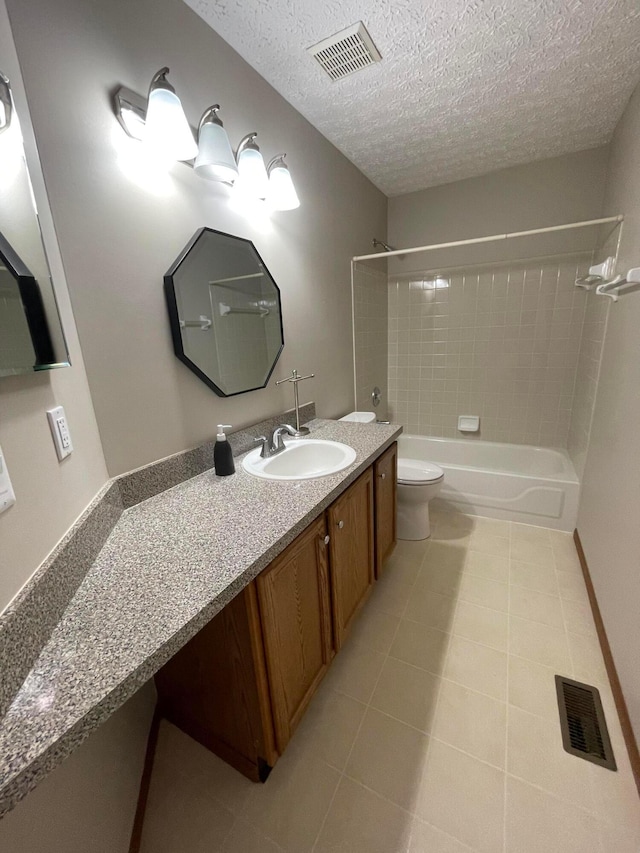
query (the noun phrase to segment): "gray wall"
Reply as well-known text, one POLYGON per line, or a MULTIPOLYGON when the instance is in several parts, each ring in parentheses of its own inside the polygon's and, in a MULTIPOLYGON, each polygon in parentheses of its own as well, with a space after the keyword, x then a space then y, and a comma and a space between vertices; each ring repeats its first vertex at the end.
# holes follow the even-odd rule
MULTIPOLYGON (((637 521, 640 508, 640 355, 640 292, 631 293, 610 306, 590 441, 585 466, 578 526, 610 643, 636 735, 640 739, 640 667, 638 661, 640 641, 640 526, 637 521)), ((616 131, 612 144, 605 207, 607 213, 621 212, 625 215, 624 232, 618 269, 622 271, 640 265, 640 89, 636 89, 616 131)))
MULTIPOLYGON (((388 241, 398 249, 543 227, 599 217, 602 209, 608 152, 607 146, 500 170, 475 178, 468 179, 389 199, 388 241)), ((389 273, 396 274, 442 267, 508 260, 583 249, 593 245, 594 230, 555 237, 538 237, 462 249, 415 254, 402 259, 390 259, 389 273)))
POLYGON ((219 399, 173 355, 162 289, 162 276, 196 229, 204 225, 252 239, 282 290, 286 345, 273 379, 285 376, 293 366, 318 377, 301 390, 304 399, 316 399, 319 413, 330 417, 352 407, 350 256, 368 251, 372 235, 385 235, 387 199, 180 0, 117 0, 109 3, 81 0, 10 0, 9 6, 49 190, 108 468, 112 475, 210 439, 217 421, 242 425, 291 406, 291 387, 270 388, 232 399, 219 399), (154 71, 166 63, 191 121, 196 124, 204 107, 219 101, 225 126, 234 144, 246 133, 255 129, 266 158, 286 150, 302 204, 298 211, 275 214, 263 231, 229 208, 229 189, 203 180, 184 165, 173 166, 164 196, 128 177, 120 163, 127 141, 114 118, 109 95, 120 83, 144 94, 154 71))

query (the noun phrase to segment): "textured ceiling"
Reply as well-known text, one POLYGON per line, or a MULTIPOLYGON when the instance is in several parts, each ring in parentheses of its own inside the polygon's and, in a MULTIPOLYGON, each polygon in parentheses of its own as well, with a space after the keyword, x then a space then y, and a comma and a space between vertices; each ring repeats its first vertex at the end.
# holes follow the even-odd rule
POLYGON ((387 195, 392 196, 534 160, 598 146, 608 141, 640 75, 640 0, 298 0, 186 0, 190 6, 387 195), (338 82, 332 82, 305 48, 359 20, 365 23, 384 60, 338 82))

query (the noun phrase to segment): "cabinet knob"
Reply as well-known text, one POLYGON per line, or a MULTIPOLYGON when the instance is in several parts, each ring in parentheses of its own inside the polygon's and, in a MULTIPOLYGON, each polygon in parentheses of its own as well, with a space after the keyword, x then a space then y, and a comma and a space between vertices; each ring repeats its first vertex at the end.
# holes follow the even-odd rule
POLYGON ((386 477, 386 472, 385 474, 384 472, 379 475, 382 480, 384 480, 386 477))
POLYGON ((325 535, 323 540, 325 545, 328 545, 330 541, 330 537, 329 535, 325 535))
POLYGON ((343 529, 344 527, 344 522, 345 521, 341 520, 337 523, 337 525, 339 529, 343 529))

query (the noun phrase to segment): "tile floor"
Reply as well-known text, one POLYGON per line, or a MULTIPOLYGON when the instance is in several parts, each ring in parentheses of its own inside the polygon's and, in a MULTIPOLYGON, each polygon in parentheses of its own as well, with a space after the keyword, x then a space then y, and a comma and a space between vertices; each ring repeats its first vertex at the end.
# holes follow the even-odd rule
POLYGON ((399 542, 344 649, 339 653, 287 751, 264 786, 252 784, 171 725, 162 724, 143 837, 142 853, 277 853, 470 853, 638 853, 640 849, 640 807, 615 711, 572 538, 556 531, 449 513, 434 513, 432 539, 422 543, 399 542), (557 672, 600 687, 619 772, 614 773, 567 754, 562 748, 553 676, 557 672))

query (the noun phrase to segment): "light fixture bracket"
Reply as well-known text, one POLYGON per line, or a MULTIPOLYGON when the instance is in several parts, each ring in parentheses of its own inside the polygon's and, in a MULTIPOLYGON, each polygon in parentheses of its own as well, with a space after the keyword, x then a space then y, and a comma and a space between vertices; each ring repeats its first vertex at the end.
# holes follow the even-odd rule
POLYGON ((258 136, 257 132, 251 132, 243 137, 240 142, 237 149, 236 154, 236 160, 238 160, 240 155, 244 149, 249 149, 258 151, 260 150, 257 144, 254 140, 258 136))
POLYGON ((0 124, 0 133, 8 129, 11 124, 12 114, 13 109, 10 84, 9 78, 0 71, 0 103, 2 104, 4 113, 2 124, 0 124))
POLYGON ((164 89, 176 95, 176 90, 166 78, 166 76, 170 71, 169 67, 164 66, 152 78, 149 88, 149 93, 157 89, 164 89))
POLYGON ((220 104, 214 104, 205 110, 202 115, 198 125, 198 134, 205 123, 212 123, 222 127, 224 126, 222 121, 217 114, 220 109, 220 104))

